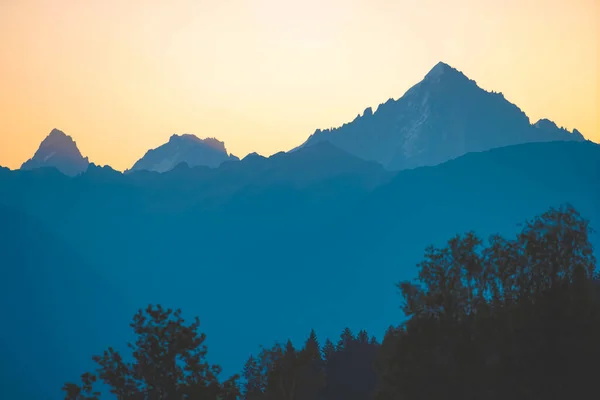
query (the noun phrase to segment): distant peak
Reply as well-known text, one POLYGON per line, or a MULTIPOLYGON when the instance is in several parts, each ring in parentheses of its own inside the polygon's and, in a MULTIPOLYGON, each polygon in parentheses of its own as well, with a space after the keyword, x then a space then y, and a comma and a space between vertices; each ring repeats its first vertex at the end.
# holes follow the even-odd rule
POLYGON ((426 78, 437 78, 446 73, 450 71, 454 70, 451 66, 445 63, 440 61, 427 73, 426 78))
POLYGON ((446 63, 440 61, 428 72, 423 81, 439 82, 443 76, 444 80, 453 77, 450 79, 457 79, 467 81, 472 81, 465 74, 446 63))
POLYGON ((192 143, 201 143, 215 150, 225 153, 227 152, 224 142, 218 140, 218 139, 210 137, 208 138, 202 139, 193 134, 183 134, 179 135, 174 133, 169 140, 170 143, 179 143, 183 142, 192 143))
POLYGON ((74 140, 71 136, 67 135, 62 131, 54 128, 44 140, 42 141, 41 146, 46 146, 58 144, 62 143, 75 144, 74 140))
POLYGON ((265 157, 264 157, 259 154, 255 152, 251 152, 253 153, 250 153, 243 158, 242 161, 252 160, 261 159, 265 159, 265 157))
POLYGON ((53 128, 48 136, 58 136, 69 137, 63 131, 59 130, 60 129, 53 128))
POLYGON ((182 135, 176 134, 174 134, 170 137, 169 142, 173 142, 185 140, 190 141, 202 141, 198 137, 192 134, 180 134, 182 135))
POLYGON ((541 119, 534 124, 534 127, 547 130, 553 130, 558 129, 558 127, 553 121, 543 118, 545 119, 541 119))
MULTIPOLYGON (((62 131, 54 128, 41 143, 34 157, 39 159, 41 157, 47 160, 51 157, 53 153, 61 153, 65 155, 69 154, 70 157, 79 158, 83 158, 77 147, 77 145, 73 138, 62 131)), ((87 157, 86 159, 85 158, 87 164, 87 157)))
POLYGON ((25 162, 20 169, 32 169, 46 166, 49 167, 55 167, 64 174, 74 176, 86 170, 89 163, 87 157, 84 158, 77 147, 76 143, 71 136, 67 135, 62 131, 55 128, 46 136, 39 146, 33 157, 25 162))
POLYGON ((119 172, 115 170, 110 166, 108 165, 103 165, 105 166, 98 165, 92 162, 93 163, 89 163, 86 170, 86 174, 95 173, 109 173, 113 174, 115 173, 119 174, 119 172))

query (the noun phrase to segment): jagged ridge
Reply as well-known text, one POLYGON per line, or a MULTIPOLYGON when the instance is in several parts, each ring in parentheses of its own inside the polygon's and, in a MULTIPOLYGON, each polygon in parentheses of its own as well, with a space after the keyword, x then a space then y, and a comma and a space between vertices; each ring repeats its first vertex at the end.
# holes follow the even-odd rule
POLYGON ((493 148, 522 143, 564 140, 585 140, 577 130, 570 132, 547 120, 542 120, 532 125, 524 112, 504 98, 502 93, 488 92, 478 87, 475 81, 470 79, 461 72, 440 61, 421 81, 412 87, 398 100, 391 99, 380 105, 374 113, 370 107, 352 121, 332 130, 316 130, 301 147, 324 141, 328 141, 348 152, 364 159, 377 162, 389 169, 397 170, 438 164, 470 152, 488 150, 493 148))

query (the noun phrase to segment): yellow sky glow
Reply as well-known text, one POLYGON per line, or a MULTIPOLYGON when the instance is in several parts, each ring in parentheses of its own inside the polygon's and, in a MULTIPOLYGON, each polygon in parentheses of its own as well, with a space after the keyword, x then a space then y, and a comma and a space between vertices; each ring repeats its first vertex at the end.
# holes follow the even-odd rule
POLYGON ((121 170, 128 168, 147 150, 166 142, 173 133, 193 133, 200 137, 216 137, 225 142, 229 151, 241 157, 253 151, 266 155, 298 146, 317 128, 329 128, 351 120, 364 109, 400 96, 441 60, 464 72, 486 90, 500 91, 534 120, 546 117, 567 128, 580 130, 587 138, 600 143, 600 8, 598 0, 294 0, 86 0, 1 0, 0 5, 0 165, 17 168, 30 157, 53 127, 74 137, 82 153, 95 163, 121 170))

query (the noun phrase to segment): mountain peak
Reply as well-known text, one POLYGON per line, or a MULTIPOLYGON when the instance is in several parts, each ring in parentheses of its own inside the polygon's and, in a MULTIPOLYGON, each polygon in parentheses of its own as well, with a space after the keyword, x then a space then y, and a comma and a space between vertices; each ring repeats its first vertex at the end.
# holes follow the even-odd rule
POLYGON ((534 124, 534 127, 547 130, 553 130, 558 129, 558 127, 555 122, 552 121, 544 118, 545 119, 541 119, 534 124))
POLYGON ((212 168, 216 168, 223 162, 232 159, 237 159, 228 155, 224 142, 220 141, 215 138, 208 138, 202 139, 193 134, 175 134, 170 137, 168 142, 154 149, 149 150, 143 157, 134 164, 131 170, 146 170, 160 172, 165 172, 171 170, 184 161, 189 167, 202 166, 206 166, 212 168))
POLYGON ((426 74, 424 80, 439 80, 443 76, 452 76, 450 75, 465 77, 463 78, 468 79, 463 73, 455 68, 444 62, 440 61, 426 74))
POLYGON ((439 77, 445 73, 450 71, 454 71, 456 70, 449 65, 441 61, 440 61, 429 71, 425 77, 426 78, 435 78, 439 77))
POLYGON ((174 134, 169 138, 169 142, 188 141, 200 141, 202 140, 193 134, 182 134, 180 135, 178 134, 174 134))
POLYGON ((196 144, 201 143, 210 147, 216 150, 228 154, 224 143, 213 137, 208 137, 204 139, 199 138, 193 134, 183 134, 179 135, 174 133, 169 139, 169 143, 173 143, 184 142, 196 144))
POLYGON ((61 130, 54 128, 42 142, 32 158, 26 161, 20 168, 25 170, 46 167, 55 167, 61 172, 66 175, 73 176, 77 175, 87 169, 89 162, 87 158, 82 156, 75 142, 71 136, 67 135, 61 130))
POLYGON ((55 146, 77 148, 76 143, 71 136, 67 135, 62 131, 58 129, 54 128, 41 143, 39 147, 53 147, 55 146))
POLYGON ((389 100, 382 104, 372 113, 370 108, 351 122, 329 130, 316 130, 301 147, 323 141, 329 141, 344 151, 369 161, 375 161, 390 169, 397 170, 438 164, 470 152, 477 152, 520 143, 545 141, 582 140, 580 133, 573 134, 548 121, 541 121, 533 127, 525 113, 506 99, 501 93, 489 92, 479 87, 476 82, 446 63, 440 61, 427 73, 422 81, 414 85, 398 100, 389 100))
POLYGON ((255 160, 262 160, 267 158, 261 155, 256 152, 253 152, 246 155, 246 156, 242 158, 242 161, 255 160))
POLYGON ((48 136, 58 136, 71 137, 67 135, 62 131, 56 128, 53 128, 48 136))

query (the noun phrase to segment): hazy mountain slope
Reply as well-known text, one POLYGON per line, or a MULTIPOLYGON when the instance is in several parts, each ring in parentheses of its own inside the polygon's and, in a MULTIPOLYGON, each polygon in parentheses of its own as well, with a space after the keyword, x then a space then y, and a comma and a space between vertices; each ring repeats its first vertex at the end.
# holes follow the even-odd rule
POLYGON ((488 92, 478 87, 475 81, 441 61, 418 83, 397 100, 391 99, 379 106, 375 112, 368 108, 353 121, 333 130, 318 130, 301 146, 306 146, 323 141, 328 141, 345 150, 364 159, 379 162, 387 168, 395 170, 438 164, 470 152, 487 150, 493 148, 521 143, 558 140, 583 140, 582 135, 576 130, 572 133, 558 127, 550 121, 543 120, 531 126, 528 117, 515 105, 507 101, 501 93, 488 92))
POLYGON ((23 163, 21 169, 27 170, 45 167, 54 167, 66 175, 74 176, 86 170, 89 163, 87 157, 83 157, 72 138, 59 130, 53 129, 50 133, 41 143, 38 149, 32 158, 23 163))
MULTIPOLYGON (((370 327, 393 315, 400 316, 398 306, 399 298, 392 284, 398 280, 412 277, 416 263, 421 260, 425 246, 429 244, 441 245, 453 235, 473 229, 485 239, 492 233, 508 234, 517 231, 518 224, 553 207, 569 202, 586 218, 590 219, 593 227, 598 230, 600 224, 600 146, 589 142, 552 142, 517 145, 467 155, 434 167, 427 167, 401 172, 388 184, 376 189, 357 209, 350 218, 340 220, 339 224, 326 235, 331 238, 324 246, 320 241, 309 253, 325 265, 336 263, 356 266, 355 280, 352 284, 360 291, 368 291, 372 303, 382 305, 375 311, 357 301, 353 308, 354 318, 362 320, 370 327)), ((597 253, 600 248, 600 236, 596 233, 591 238, 597 253)))
POLYGON ((67 378, 76 378, 82 369, 92 365, 88 352, 101 350, 107 341, 114 341, 118 338, 128 337, 127 323, 133 310, 126 297, 126 288, 116 286, 114 280, 109 281, 88 260, 84 260, 79 252, 60 239, 40 222, 17 210, 0 206, 0 262, 2 277, 0 281, 0 303, 4 305, 2 321, 4 329, 0 330, 0 399, 21 399, 60 398, 60 382, 67 378))
POLYGON ((160 172, 165 172, 170 170, 180 163, 184 162, 191 166, 207 166, 212 168, 216 168, 222 163, 229 160, 237 160, 237 157, 228 154, 224 144, 216 139, 212 138, 201 139, 191 134, 185 134, 181 135, 172 135, 168 142, 155 149, 150 150, 139 160, 134 164, 131 170, 144 170, 160 172))
MULTIPOLYGON (((55 283, 66 296, 53 293, 56 310, 68 310, 69 320, 92 324, 103 339, 74 342, 69 330, 57 329, 54 322, 44 319, 34 322, 40 331, 52 331, 57 348, 69 348, 81 358, 97 353, 97 346, 125 345, 112 326, 126 328, 133 307, 143 307, 150 302, 182 308, 187 316, 198 315, 208 337, 209 361, 221 364, 227 374, 239 371, 246 358, 260 346, 290 337, 297 344, 315 327, 320 339, 337 336, 344 326, 381 333, 401 318, 394 282, 411 275, 427 244, 440 244, 454 234, 473 228, 484 234, 517 231, 516 224, 563 202, 570 202, 596 226, 600 225, 600 147, 591 143, 556 142, 513 146, 467 155, 439 166, 399 172, 392 180, 379 186, 360 183, 370 174, 367 162, 357 169, 342 169, 321 175, 292 177, 313 157, 300 152, 270 159, 248 158, 257 166, 234 172, 244 161, 224 165, 217 169, 180 167, 166 174, 139 172, 126 175, 93 166, 78 178, 68 178, 53 170, 0 172, 0 187, 8 189, 0 202, 37 219, 51 237, 69 247, 60 255, 41 247, 29 268, 44 267, 42 280, 55 283), (95 310, 92 314, 73 310, 68 303, 73 298, 95 310), (74 268, 81 284, 76 294, 67 285, 74 268), (73 248, 86 262, 69 261, 73 248), (109 327, 102 327, 111 312, 117 315, 109 327), (220 182, 235 189, 219 191, 220 182), (109 282, 112 288, 109 292, 101 282, 109 282)), ((13 236, 17 222, 0 229, 7 238, 3 255, 37 242, 48 243, 46 239, 30 239, 39 228, 22 225, 21 235, 13 236)), ((28 285, 27 274, 14 287, 22 289, 20 296, 36 298, 36 285, 28 285)), ((39 376, 46 387, 72 377, 70 372, 56 372, 56 383, 39 376)), ((15 348, 24 348, 28 335, 21 341, 16 331, 12 340, 15 348)), ((20 271, 19 257, 12 256, 3 265, 16 264, 20 271)), ((74 359, 58 354, 60 362, 68 365, 74 359)), ((32 305, 22 312, 29 315, 34 309, 32 305)))

